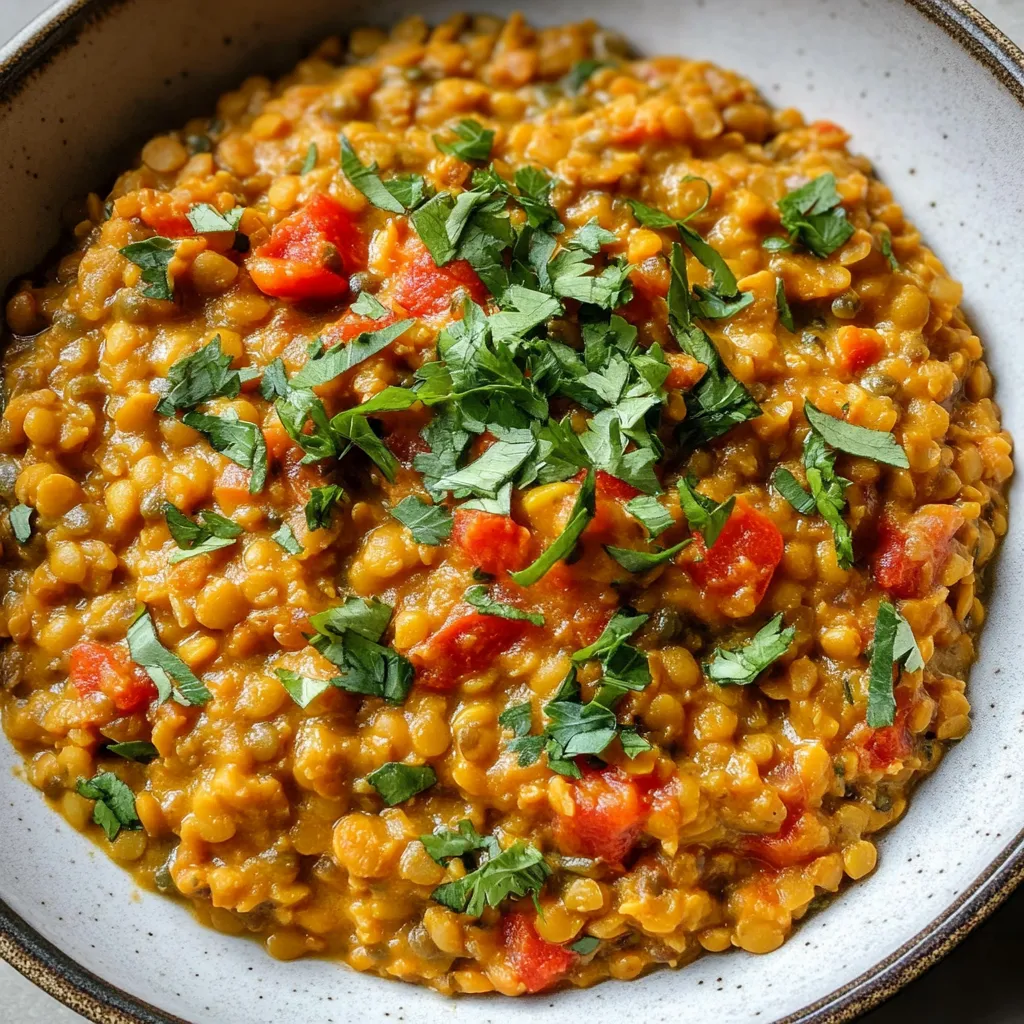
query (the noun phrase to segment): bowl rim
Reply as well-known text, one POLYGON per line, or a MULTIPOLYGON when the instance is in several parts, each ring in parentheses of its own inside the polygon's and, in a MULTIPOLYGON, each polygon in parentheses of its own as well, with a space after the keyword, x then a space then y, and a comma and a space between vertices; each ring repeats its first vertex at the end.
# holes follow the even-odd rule
MULTIPOLYGON (((844 1024, 878 1006, 938 962, 1001 905, 1024 879, 1024 828, 1001 851, 978 878, 923 929, 883 960, 826 996, 775 1022, 779 1024, 844 1024)), ((89 971, 51 943, 0 899, 0 957, 53 998, 96 1024, 191 1024, 131 995, 89 971)), ((14 98, 53 57, 76 44, 79 33, 133 0, 57 0, 0 49, 0 103, 14 98)), ((946 33, 968 56, 996 78, 1024 111, 1024 51, 966 0, 890 0, 910 6, 946 33)))

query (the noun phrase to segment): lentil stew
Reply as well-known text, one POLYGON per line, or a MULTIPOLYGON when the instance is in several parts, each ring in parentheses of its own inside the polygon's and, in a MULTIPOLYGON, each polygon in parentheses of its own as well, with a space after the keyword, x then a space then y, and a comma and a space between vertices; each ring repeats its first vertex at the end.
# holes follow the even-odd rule
POLYGON ((9 297, 0 444, 3 730, 25 755, 27 779, 141 883, 184 900, 218 931, 258 936, 275 958, 319 955, 450 993, 522 993, 620 978, 734 947, 769 953, 826 897, 875 868, 874 835, 904 814, 911 788, 970 727, 965 684, 983 614, 983 574, 1007 525, 1005 486, 1014 469, 980 344, 959 311, 961 292, 837 125, 770 108, 743 77, 682 58, 633 59, 621 40, 590 23, 535 30, 518 18, 457 17, 431 29, 419 18, 326 41, 279 84, 255 77, 220 99, 215 116, 152 139, 109 194, 73 212, 70 244, 44 278, 24 280, 9 297))

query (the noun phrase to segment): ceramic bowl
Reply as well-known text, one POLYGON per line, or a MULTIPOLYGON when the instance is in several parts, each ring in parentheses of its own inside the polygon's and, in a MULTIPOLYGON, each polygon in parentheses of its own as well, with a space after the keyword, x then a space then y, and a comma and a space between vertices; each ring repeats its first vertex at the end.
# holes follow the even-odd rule
MULTIPOLYGON (((1015 519, 998 562, 980 654, 970 682, 974 727, 918 792, 904 820, 882 840, 879 870, 802 924, 781 950, 762 958, 735 951, 638 980, 511 1001, 502 997, 445 1000, 431 992, 315 960, 283 964, 270 959, 256 944, 202 929, 180 905, 134 889, 130 878, 60 819, 14 771, 18 758, 0 739, 0 954, 57 998, 103 1024, 186 1020, 192 1024, 271 1024, 281 1021, 456 1024, 652 1021, 819 1022, 847 1020, 879 1001, 935 961, 1002 900, 1024 872, 1024 768, 1017 758, 1024 729, 1024 693, 1017 676, 1024 643, 1024 544, 1015 519)), ((733 67, 752 77, 770 101, 845 125, 950 270, 965 286, 967 312, 986 345, 1007 428, 1024 438, 1024 361, 1020 357, 1024 216, 1018 164, 1024 147, 1024 55, 964 3, 948 0, 592 0, 585 5, 519 0, 528 18, 542 24, 589 16, 625 33, 641 52, 683 53, 733 67)), ((210 110, 214 97, 249 73, 284 71, 311 41, 360 23, 388 24, 407 12, 437 19, 475 0, 216 0, 62 0, 0 54, 0 207, 3 211, 0 284, 37 264, 56 237, 60 208, 68 198, 106 186, 147 136, 210 110)))

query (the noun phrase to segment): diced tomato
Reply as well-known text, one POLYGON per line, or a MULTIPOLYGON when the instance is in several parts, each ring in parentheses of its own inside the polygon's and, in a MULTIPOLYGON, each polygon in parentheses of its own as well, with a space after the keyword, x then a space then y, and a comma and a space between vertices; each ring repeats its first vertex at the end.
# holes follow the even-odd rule
POLYGON ((911 736, 906 724, 907 713, 903 710, 902 714, 898 711, 893 725, 873 730, 872 734, 864 746, 867 764, 870 769, 884 770, 896 762, 906 759, 913 750, 911 736))
POLYGON ((695 532, 690 550, 694 560, 685 561, 685 568, 694 580, 703 590, 719 594, 734 594, 747 587, 753 588, 756 604, 764 597, 775 570, 783 557, 784 545, 782 534, 772 520, 751 506, 741 497, 737 501, 730 517, 711 548, 707 549, 700 534, 695 532))
POLYGON ((885 342, 876 330, 851 326, 844 326, 837 333, 836 340, 840 363, 845 370, 851 373, 857 373, 878 361, 885 353, 885 342))
POLYGON ((693 388, 703 377, 707 369, 705 365, 686 353, 667 352, 665 357, 670 367, 670 371, 666 379, 665 386, 673 390, 687 391, 693 388))
POLYGON ((339 343, 349 343, 364 332, 373 332, 389 326, 397 320, 394 314, 390 312, 377 320, 356 314, 349 311, 336 323, 326 328, 321 335, 327 348, 339 343))
POLYGON ((908 598, 924 596, 935 585, 949 557, 952 540, 964 521, 963 513, 953 505, 930 504, 921 507, 901 526, 889 515, 884 516, 879 527, 878 542, 872 561, 872 572, 877 583, 895 597, 908 598))
POLYGON ((250 275, 258 288, 266 294, 290 300, 338 299, 348 292, 348 275, 365 265, 366 243, 351 214, 335 200, 324 194, 317 194, 296 213, 279 222, 273 229, 269 240, 253 252, 247 263, 250 275))
POLYGON ((533 627, 529 622, 476 613, 472 613, 461 617, 445 626, 438 632, 410 650, 409 657, 416 670, 418 682, 429 688, 439 690, 452 690, 465 676, 487 669, 496 658, 517 643, 533 627))
POLYGON ((488 573, 498 575, 524 568, 530 561, 531 536, 528 529, 516 523, 508 516, 476 510, 458 508, 454 514, 453 541, 474 566, 488 573))
POLYGON ((824 120, 819 120, 812 123, 807 127, 818 136, 818 144, 830 147, 837 147, 846 143, 851 136, 840 126, 830 121, 824 120))
POLYGON ((642 493, 638 488, 602 470, 598 470, 596 474, 596 495, 598 499, 611 499, 621 501, 628 501, 642 493))
POLYGON ((805 862, 819 855, 828 848, 828 838, 813 814, 800 806, 789 806, 782 825, 777 833, 745 838, 741 844, 745 853, 764 861, 777 868, 784 868, 805 862))
POLYGON ((126 714, 140 711, 158 696, 156 686, 142 668, 130 664, 121 652, 109 645, 90 641, 82 641, 71 649, 69 659, 69 679, 81 695, 99 691, 111 700, 119 712, 126 714))
POLYGON ((440 314, 462 306, 462 296, 467 296, 480 305, 485 305, 489 294, 485 286, 470 264, 465 260, 456 260, 441 267, 437 266, 427 248, 420 248, 416 255, 400 270, 394 294, 397 301, 414 316, 427 316, 440 314))
POLYGON ((558 814, 555 826, 555 839, 561 850, 567 854, 598 858, 610 863, 618 863, 626 856, 642 833, 650 810, 651 800, 648 788, 616 767, 606 766, 597 769, 581 765, 582 779, 571 784, 574 806, 573 815, 558 814))
MULTIPOLYGON (((669 267, 665 259, 659 256, 651 256, 646 258, 640 263, 631 267, 630 278, 636 291, 646 300, 666 297, 669 289, 670 279, 669 267)), ((630 309, 637 308, 630 304, 630 309)))
POLYGON ((418 428, 411 429, 397 429, 387 434, 385 441, 388 448, 397 459, 401 465, 407 468, 411 467, 416 456, 430 451, 429 445, 421 436, 418 428))
POLYGON ((516 912, 505 915, 502 920, 501 933, 502 944, 509 964, 529 993, 540 992, 554 984, 570 970, 578 956, 566 947, 543 940, 537 933, 530 916, 524 913, 516 912))

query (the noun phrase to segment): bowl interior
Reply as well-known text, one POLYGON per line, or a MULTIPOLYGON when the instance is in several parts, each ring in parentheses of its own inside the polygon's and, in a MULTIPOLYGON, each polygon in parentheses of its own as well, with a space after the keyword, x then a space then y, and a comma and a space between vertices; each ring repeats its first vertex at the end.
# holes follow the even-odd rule
MULTIPOLYGON (((1015 756, 1024 726, 1024 690, 1019 683, 1024 599, 1021 529, 1014 523, 999 558, 987 623, 969 690, 974 712, 974 729, 919 791, 905 819, 883 842, 878 872, 802 925, 788 943, 770 957, 708 956, 682 971, 661 971, 641 981, 509 1002, 501 997, 454 1000, 315 960, 281 964, 252 944, 202 929, 180 905, 134 890, 128 877, 62 821, 13 770, 18 760, 6 742, 0 743, 0 816, 8 836, 0 866, 0 896, 35 929, 87 969, 155 1007, 198 1024, 270 1024, 289 1019, 372 1024, 583 1020, 607 1024, 629 1017, 680 1021, 774 1021, 825 1000, 904 946, 975 885, 1012 842, 1024 822, 1024 793, 1015 756)), ((869 156, 926 239, 964 286, 969 317, 986 345, 1006 426, 1024 437, 1024 362, 1015 355, 1024 326, 1015 291, 1024 270, 1024 214, 1017 157, 1024 147, 1024 109, 1004 85, 915 5, 894 0, 789 0, 773 4, 741 0, 592 0, 584 13, 575 6, 524 0, 518 5, 532 22, 552 23, 586 15, 622 32, 644 53, 685 53, 738 69, 752 78, 772 102, 841 123, 853 133, 852 148, 869 156)), ((63 50, 0 101, 0 137, 8 141, 0 175, 6 230, 0 253, 0 283, 35 265, 56 236, 58 213, 65 200, 90 189, 103 190, 147 135, 211 110, 213 97, 250 71, 285 70, 307 42, 362 22, 386 25, 411 12, 436 20, 466 4, 313 0, 187 0, 158 4, 132 1, 93 5, 100 15, 82 28, 77 45, 63 50)))

